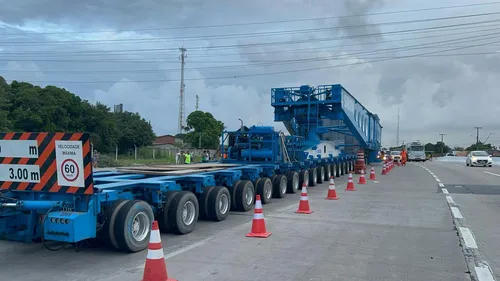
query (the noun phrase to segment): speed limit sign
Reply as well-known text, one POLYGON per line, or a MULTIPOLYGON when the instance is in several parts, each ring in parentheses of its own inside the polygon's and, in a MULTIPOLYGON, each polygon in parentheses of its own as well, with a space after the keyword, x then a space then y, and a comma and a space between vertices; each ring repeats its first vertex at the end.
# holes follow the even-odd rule
POLYGON ((59 186, 80 187, 85 187, 85 182, 83 160, 83 149, 81 141, 56 141, 56 150, 57 172, 57 180, 59 186))
POLYGON ((62 162, 61 167, 62 175, 66 181, 70 182, 74 182, 78 177, 80 172, 77 163, 72 159, 67 159, 62 162))

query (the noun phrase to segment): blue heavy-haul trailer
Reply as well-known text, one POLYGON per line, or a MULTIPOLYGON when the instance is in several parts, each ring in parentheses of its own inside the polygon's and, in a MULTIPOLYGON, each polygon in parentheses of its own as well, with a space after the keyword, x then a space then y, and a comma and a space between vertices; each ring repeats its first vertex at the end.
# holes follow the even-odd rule
POLYGON ((0 239, 28 242, 41 240, 47 249, 56 250, 70 244, 79 249, 83 241, 97 241, 114 248, 129 252, 140 251, 147 248, 152 220, 158 220, 161 231, 181 234, 192 233, 199 218, 208 220, 221 221, 227 218, 229 211, 249 211, 253 207, 255 195, 260 193, 263 203, 268 203, 274 198, 282 198, 288 193, 296 193, 302 184, 312 186, 327 180, 332 173, 339 177, 354 168, 356 148, 365 150, 368 162, 373 162, 380 147, 381 127, 377 116, 370 113, 340 85, 315 87, 279 88, 272 89, 272 104, 275 108, 275 121, 283 121, 290 135, 275 131, 273 127, 258 126, 223 132, 221 150, 224 157, 217 163, 186 165, 190 170, 155 173, 154 167, 147 171, 130 169, 93 173, 89 135, 84 133, 0 133, 0 239))

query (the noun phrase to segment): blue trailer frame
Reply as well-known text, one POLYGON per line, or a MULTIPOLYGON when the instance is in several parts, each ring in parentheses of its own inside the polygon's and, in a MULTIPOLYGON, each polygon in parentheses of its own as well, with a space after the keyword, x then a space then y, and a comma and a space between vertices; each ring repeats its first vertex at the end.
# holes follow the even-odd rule
MULTIPOLYGON (((380 138, 381 127, 376 116, 366 111, 362 113, 373 117, 373 134, 361 129, 362 122, 350 121, 351 114, 344 114, 343 100, 338 97, 349 97, 340 85, 332 85, 322 92, 309 87, 272 89, 272 104, 275 108, 275 121, 285 121, 285 125, 302 134, 283 137, 271 127, 251 127, 251 133, 261 138, 258 142, 252 140, 240 143, 249 147, 260 142, 262 151, 251 150, 234 157, 222 157, 220 164, 224 166, 207 171, 180 175, 155 175, 130 170, 93 172, 90 148, 90 135, 85 133, 0 133, 0 239, 26 242, 41 241, 48 250, 58 250, 70 243, 77 251, 82 246, 82 242, 93 241, 128 252, 136 252, 147 248, 152 220, 158 220, 161 231, 182 234, 190 233, 195 229, 198 219, 221 221, 226 219, 230 211, 247 211, 252 210, 256 194, 261 195, 263 204, 271 203, 271 198, 283 198, 288 193, 297 193, 302 185, 313 186, 329 179, 331 175, 338 177, 354 169, 355 153, 342 152, 339 156, 318 157, 304 154, 303 147, 317 141, 316 135, 331 131, 348 134, 347 130, 356 130, 352 135, 359 135, 360 130, 366 135, 365 140, 360 136, 360 143, 370 149, 375 149, 380 138), (321 125, 325 118, 344 119, 344 127, 321 125), (295 100, 290 94, 297 93, 308 93, 307 102, 295 100), (77 153, 58 153, 57 149, 65 146, 69 149, 73 147, 80 147, 77 153), (15 178, 5 174, 11 168, 16 170, 20 177, 32 177, 29 179, 15 178), (315 129, 310 133, 305 133, 304 126, 315 129), (295 118, 304 113, 308 115, 305 119, 295 118), (25 151, 14 151, 19 147, 26 147, 25 151), (76 179, 81 177, 81 183, 76 184, 76 179), (290 96, 290 101, 280 100, 290 96), (289 112, 284 108, 296 108, 289 112), (6 145, 13 149, 1 149, 6 145), (15 152, 9 156, 6 151, 15 152)), ((249 133, 240 131, 226 132, 235 136, 249 133)), ((222 155, 232 153, 221 146, 222 155)), ((214 164, 206 163, 207 167, 214 164)))

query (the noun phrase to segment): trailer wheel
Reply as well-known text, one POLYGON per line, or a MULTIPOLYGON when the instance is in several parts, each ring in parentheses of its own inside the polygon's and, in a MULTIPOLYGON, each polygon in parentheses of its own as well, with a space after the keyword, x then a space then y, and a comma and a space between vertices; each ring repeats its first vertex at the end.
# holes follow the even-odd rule
POLYGON ((163 209, 158 212, 158 219, 159 227, 161 232, 168 233, 172 232, 172 228, 169 221, 168 217, 169 207, 171 203, 172 199, 179 191, 168 191, 165 196, 165 202, 163 206, 163 209))
POLYGON ((318 176, 317 175, 317 170, 316 168, 312 168, 310 169, 309 170, 309 186, 315 186, 317 183, 318 176))
POLYGON ((244 212, 248 211, 253 207, 255 196, 255 190, 254 186, 252 182, 247 180, 242 180, 235 190, 236 209, 240 211, 244 211, 244 212))
POLYGON ((328 182, 331 176, 331 165, 327 164, 324 166, 325 174, 324 181, 327 182, 328 182))
POLYGON ((226 187, 222 186, 217 186, 210 190, 210 194, 208 196, 208 201, 207 216, 210 220, 217 221, 222 221, 226 219, 229 214, 231 203, 231 196, 229 191, 226 187))
POLYGON ((291 194, 292 194, 296 193, 299 189, 299 175, 297 172, 293 171, 288 171, 286 175, 287 175, 287 192, 291 194))
POLYGON ((148 247, 151 230, 151 226, 154 219, 154 214, 150 205, 144 201, 138 200, 133 200, 125 203, 119 211, 116 217, 116 222, 114 227, 116 239, 120 249, 129 252, 138 252, 148 247))
POLYGON ((348 164, 347 162, 343 162, 342 165, 342 175, 344 175, 348 173, 348 164))
POLYGON ((258 184, 254 186, 256 190, 255 194, 259 194, 261 198, 261 203, 263 204, 267 204, 271 202, 271 198, 273 197, 273 191, 274 193, 273 187, 273 183, 271 179, 266 177, 262 177, 258 184))
POLYGON ((301 188, 304 184, 307 186, 309 185, 309 171, 306 169, 299 171, 299 184, 301 188))
POLYGON ((338 165, 336 164, 332 164, 332 173, 334 176, 335 177, 339 177, 338 170, 338 165))
POLYGON ((274 181, 273 182, 273 197, 276 198, 283 198, 286 196, 287 190, 287 183, 288 185, 287 177, 284 175, 277 175, 274 181))
POLYGON ((192 192, 186 191, 182 191, 175 195, 173 199, 169 208, 169 216, 168 218, 172 227, 172 231, 177 234, 185 234, 189 233, 193 231, 197 223, 199 215, 199 206, 198 201, 196 197, 192 192))
POLYGON ((263 194, 258 192, 258 186, 260 182, 263 178, 257 178, 253 183, 255 190, 255 197, 258 193, 262 198, 263 196, 263 194))
POLYGON ((325 176, 325 169, 323 165, 320 165, 317 169, 317 183, 319 184, 323 183, 323 180, 325 176))
POLYGON ((198 197, 199 209, 199 218, 205 220, 206 220, 210 219, 208 213, 209 215, 208 209, 210 205, 209 202, 209 198, 210 194, 215 187, 213 186, 203 187, 203 193, 198 197))
POLYGON ((118 245, 114 233, 114 226, 117 214, 120 209, 128 200, 123 199, 119 199, 112 202, 106 209, 104 213, 104 225, 97 238, 99 242, 106 246, 110 246, 118 250, 118 245))
POLYGON ((237 211, 238 209, 236 205, 236 190, 241 182, 241 180, 238 180, 233 184, 232 188, 229 189, 231 196, 231 210, 233 211, 237 211))

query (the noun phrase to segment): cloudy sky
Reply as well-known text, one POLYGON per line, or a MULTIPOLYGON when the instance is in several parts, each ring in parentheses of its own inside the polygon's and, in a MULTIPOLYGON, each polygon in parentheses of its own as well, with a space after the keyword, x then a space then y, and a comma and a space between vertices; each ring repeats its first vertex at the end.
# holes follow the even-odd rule
POLYGON ((16 1, 0 0, 0 74, 10 82, 15 79, 45 86, 51 84, 64 88, 92 102, 99 101, 109 105, 123 103, 126 110, 139 113, 152 122, 156 134, 177 133, 180 74, 179 47, 187 48, 185 69, 186 115, 195 109, 196 95, 199 95, 199 109, 211 112, 231 129, 239 126, 239 117, 247 124, 273 125, 273 109, 270 105, 270 89, 274 87, 331 84, 341 84, 372 112, 378 114, 383 126, 383 145, 396 144, 397 113, 400 109, 400 141, 415 141, 435 142, 440 139, 439 133, 446 133, 445 142, 451 145, 465 146, 475 141, 475 126, 481 126, 480 139, 484 141, 490 133, 489 142, 500 146, 500 124, 497 119, 500 112, 500 54, 498 46, 500 39, 500 3, 468 0, 423 0, 415 1, 379 0, 305 0, 245 1, 223 0, 212 1, 190 0, 97 1, 31 0, 16 1))

